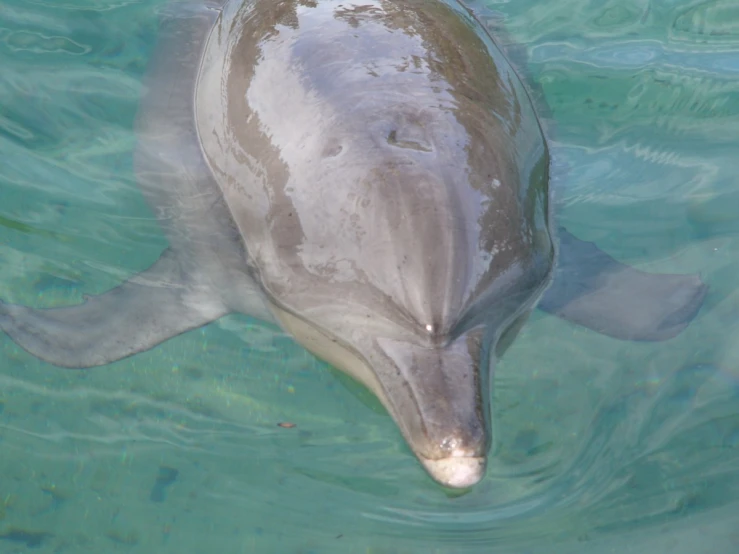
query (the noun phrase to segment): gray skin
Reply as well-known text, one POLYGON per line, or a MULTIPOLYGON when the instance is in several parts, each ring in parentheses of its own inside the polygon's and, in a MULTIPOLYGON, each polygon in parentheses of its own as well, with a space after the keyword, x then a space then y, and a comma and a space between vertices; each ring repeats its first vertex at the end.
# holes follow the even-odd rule
POLYGON ((491 439, 490 407, 492 368, 536 304, 573 322, 621 339, 662 340, 677 335, 699 310, 707 289, 696 276, 647 274, 628 267, 561 229, 555 242, 549 214, 549 151, 529 96, 513 69, 476 19, 454 0, 257 0, 176 2, 163 13, 159 44, 150 65, 138 120, 137 174, 141 188, 159 218, 171 245, 151 268, 113 290, 77 306, 43 310, 0 304, 0 325, 23 349, 58 366, 79 368, 106 364, 152 347, 173 336, 236 311, 277 323, 309 350, 366 385, 387 408, 416 456, 434 479, 447 487, 468 488, 483 477, 491 439))

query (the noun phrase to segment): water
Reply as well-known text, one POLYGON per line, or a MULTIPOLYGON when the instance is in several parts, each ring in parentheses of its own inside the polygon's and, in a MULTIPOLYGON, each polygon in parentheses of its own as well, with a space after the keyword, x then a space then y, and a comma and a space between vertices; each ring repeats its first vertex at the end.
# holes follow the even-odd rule
MULTIPOLYGON (((647 345, 616 341, 537 313, 496 370, 495 451, 486 480, 467 496, 446 496, 420 469, 389 418, 367 397, 346 387, 329 370, 280 333, 243 317, 230 317, 109 367, 84 372, 60 370, 33 358, 0 336, 0 552, 169 552, 425 554, 496 553, 727 553, 739 549, 739 348, 735 339, 739 334, 739 197, 735 158, 739 141, 739 5, 733 0, 516 0, 476 0, 473 4, 491 25, 504 25, 507 36, 525 47, 527 72, 547 101, 555 165, 559 222, 618 258, 652 272, 699 272, 712 289, 700 316, 676 341, 647 345)), ((131 159, 135 139, 131 130, 146 62, 154 44, 161 0, 2 0, 0 18, 0 298, 41 307, 81 302, 82 295, 104 291, 153 262, 166 243, 136 188, 131 159)))

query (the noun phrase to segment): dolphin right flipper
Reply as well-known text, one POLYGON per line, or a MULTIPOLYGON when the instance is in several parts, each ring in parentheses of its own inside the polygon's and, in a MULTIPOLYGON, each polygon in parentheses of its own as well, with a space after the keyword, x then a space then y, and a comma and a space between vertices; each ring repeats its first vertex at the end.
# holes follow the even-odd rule
POLYGON ((217 319, 229 311, 215 294, 204 285, 196 283, 183 270, 171 250, 166 250, 156 263, 147 270, 107 293, 87 298, 85 302, 74 306, 46 309, 35 309, 23 306, 0 303, 0 327, 19 345, 33 355, 57 366, 73 368, 81 368, 103 365, 151 348, 169 338, 217 319))
POLYGON ((613 337, 628 340, 657 341, 672 338, 684 329, 701 308, 708 288, 697 275, 664 274, 646 273, 617 261, 601 250, 593 243, 580 240, 561 227, 559 233, 560 244, 559 261, 553 282, 538 305, 540 309, 572 322, 613 337))

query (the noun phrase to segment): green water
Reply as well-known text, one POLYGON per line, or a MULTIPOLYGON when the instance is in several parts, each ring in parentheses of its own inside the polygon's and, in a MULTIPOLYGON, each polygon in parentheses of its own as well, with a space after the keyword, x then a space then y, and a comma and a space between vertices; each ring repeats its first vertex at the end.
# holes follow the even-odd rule
MULTIPOLYGON (((501 25, 528 57, 526 72, 546 99, 556 171, 555 186, 559 221, 616 257, 648 271, 699 273, 711 288, 706 305, 692 325, 675 340, 650 345, 616 341, 537 313, 496 370, 495 449, 486 480, 468 495, 449 497, 431 482, 405 446, 390 418, 342 385, 328 369, 282 335, 245 317, 230 317, 112 366, 84 372, 61 370, 31 357, 2 335, 0 341, 0 552, 139 553, 359 553, 364 554, 727 553, 739 551, 739 175, 739 3, 735 0, 476 0, 473 4, 491 25, 501 25)), ((3 0, 0 4, 0 298, 29 305, 54 306, 80 302, 83 294, 102 292, 155 261, 165 242, 136 188, 132 169, 133 123, 143 71, 156 39, 158 0, 3 0)))

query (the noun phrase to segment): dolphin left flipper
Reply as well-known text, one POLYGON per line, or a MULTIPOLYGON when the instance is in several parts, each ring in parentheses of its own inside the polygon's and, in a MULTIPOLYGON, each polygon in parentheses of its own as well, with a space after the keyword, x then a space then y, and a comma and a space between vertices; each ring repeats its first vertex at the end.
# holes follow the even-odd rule
POLYGON ((84 303, 72 306, 47 309, 34 309, 23 306, 0 303, 0 327, 28 352, 48 362, 61 367, 82 368, 103 365, 148 349, 171 337, 206 324, 229 312, 216 295, 212 294, 204 284, 197 284, 188 273, 183 271, 172 249, 167 249, 153 266, 121 285, 101 295, 88 297, 84 303))
POLYGON ((538 306, 542 310, 606 335, 625 340, 658 341, 674 337, 684 329, 701 308, 708 288, 697 275, 646 273, 617 261, 601 250, 593 243, 580 240, 561 227, 559 233, 560 246, 559 261, 553 281, 538 306))

